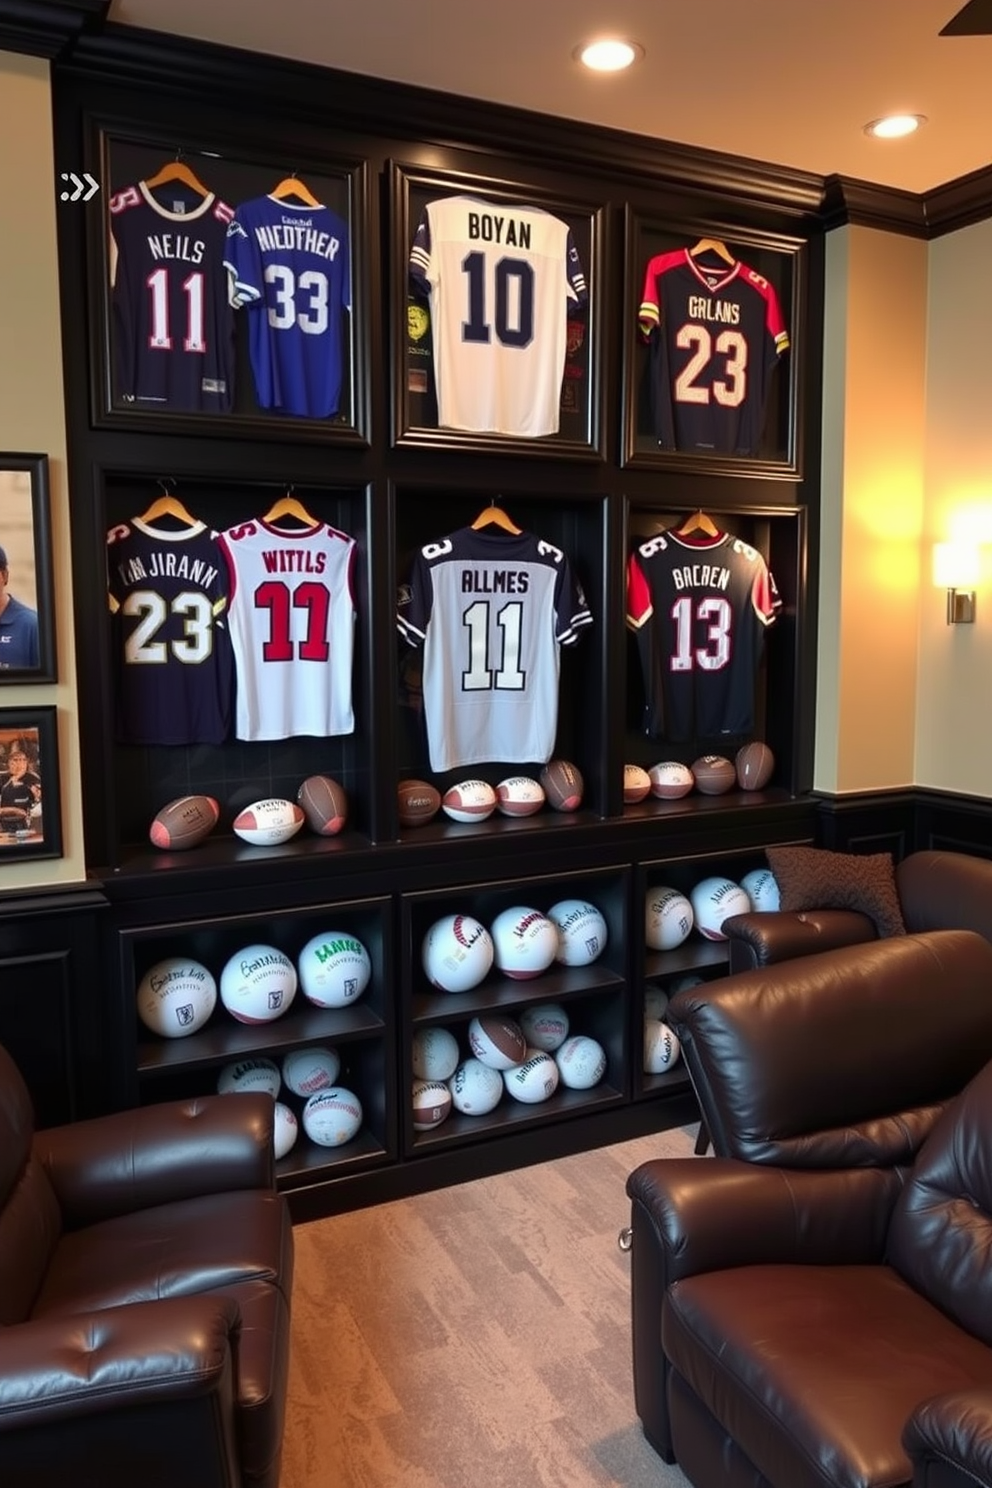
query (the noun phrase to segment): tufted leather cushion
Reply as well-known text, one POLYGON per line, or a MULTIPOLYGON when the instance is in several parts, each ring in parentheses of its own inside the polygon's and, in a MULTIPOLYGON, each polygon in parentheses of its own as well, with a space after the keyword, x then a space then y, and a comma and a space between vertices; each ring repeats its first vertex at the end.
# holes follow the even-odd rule
POLYGON ((992 1193, 992 1062, 976 1076, 942 1116, 919 1153, 906 1186, 893 1211, 888 1243, 889 1261, 912 1287, 972 1334, 992 1346, 992 1193))
POLYGON ((865 855, 837 853, 815 848, 797 847, 768 847, 765 854, 780 889, 780 910, 788 912, 820 909, 843 909, 863 912, 873 921, 881 938, 904 935, 906 931, 896 885, 892 854, 865 855))

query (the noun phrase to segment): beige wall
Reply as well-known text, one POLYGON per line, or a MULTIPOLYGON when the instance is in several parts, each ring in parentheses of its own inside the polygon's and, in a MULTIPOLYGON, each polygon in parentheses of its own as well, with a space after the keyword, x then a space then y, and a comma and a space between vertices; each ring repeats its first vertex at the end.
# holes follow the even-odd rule
POLYGON ((926 486, 924 587, 922 591, 916 731, 917 782, 923 785, 992 797, 992 745, 988 726, 992 717, 992 301, 988 289, 989 266, 992 261, 992 220, 934 240, 929 249, 928 336, 925 476, 926 486), (945 594, 930 584, 929 558, 932 542, 959 537, 983 543, 983 568, 974 625, 947 626, 945 618, 945 594))
POLYGON ((0 708, 54 706, 58 709, 63 849, 62 859, 17 863, 10 848, 0 854, 0 904, 5 891, 81 880, 84 875, 74 657, 61 342, 56 247, 56 171, 53 152, 49 67, 46 61, 0 52, 0 198, 5 216, 0 233, 0 451, 49 454, 59 680, 58 685, 0 686, 0 708))
POLYGON ((828 236, 824 368, 824 436, 815 787, 831 793, 899 786, 913 782, 920 592, 920 548, 924 517, 924 470, 927 243, 865 228, 845 227, 828 236))

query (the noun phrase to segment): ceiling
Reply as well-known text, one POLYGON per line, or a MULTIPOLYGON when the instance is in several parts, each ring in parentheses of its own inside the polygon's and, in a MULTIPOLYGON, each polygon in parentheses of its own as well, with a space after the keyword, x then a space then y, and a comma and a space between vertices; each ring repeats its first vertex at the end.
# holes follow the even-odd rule
MULTIPOLYGON (((112 0, 110 20, 529 109, 827 175, 835 174, 920 193, 992 163, 992 35, 939 36, 965 0, 661 0, 430 0, 420 7, 410 0, 112 0), (572 59, 576 44, 606 32, 627 36, 644 46, 645 57, 625 75, 592 75, 572 59), (914 136, 896 141, 873 141, 862 133, 865 122, 894 111, 925 114, 930 122, 914 136)), ((971 15, 992 9, 992 0, 972 0, 971 15)))

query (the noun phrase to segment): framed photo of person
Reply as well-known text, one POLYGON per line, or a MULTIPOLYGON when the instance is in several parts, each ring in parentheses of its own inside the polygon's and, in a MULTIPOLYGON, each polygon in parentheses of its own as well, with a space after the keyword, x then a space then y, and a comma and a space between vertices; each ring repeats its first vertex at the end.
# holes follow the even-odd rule
POLYGON ((602 396, 600 369, 600 329, 605 240, 604 209, 569 200, 536 185, 451 171, 418 169, 389 163, 391 210, 391 300, 394 445, 601 458, 602 396))
POLYGON ((60 790, 57 743, 57 713, 54 707, 0 709, 0 873, 4 864, 30 858, 53 858, 62 856, 60 790))
POLYGON ((48 464, 46 454, 0 454, 0 684, 49 683, 56 681, 48 464))
POLYGON ((728 224, 653 220, 627 208, 624 313, 624 465, 690 469, 708 473, 796 479, 801 469, 801 384, 804 350, 803 240, 728 224))

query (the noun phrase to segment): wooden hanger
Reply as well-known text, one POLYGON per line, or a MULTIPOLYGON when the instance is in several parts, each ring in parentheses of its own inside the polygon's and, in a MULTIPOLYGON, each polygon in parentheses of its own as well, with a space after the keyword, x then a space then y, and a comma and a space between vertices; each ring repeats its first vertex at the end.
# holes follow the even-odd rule
POLYGON ((291 196, 295 196, 306 205, 314 208, 318 208, 321 204, 305 185, 294 175, 285 178, 277 184, 269 194, 273 199, 283 200, 291 196))
POLYGON ((198 519, 192 516, 182 503, 172 492, 163 480, 159 484, 163 492, 141 516, 138 520, 146 524, 150 525, 163 516, 170 515, 187 527, 194 527, 201 525, 198 519))
POLYGON ((297 498, 292 493, 293 487, 282 496, 277 499, 261 520, 267 523, 276 523, 281 518, 289 516, 294 518, 309 529, 320 525, 317 519, 311 515, 297 498))
POLYGON ((204 198, 210 196, 211 192, 203 184, 188 165, 177 155, 174 160, 166 163, 154 176, 145 179, 144 186, 150 190, 173 181, 179 181, 204 198))
POLYGON ((677 534, 681 536, 689 536, 697 532, 701 532, 710 537, 716 537, 720 535, 720 531, 708 514, 699 509, 684 520, 676 530, 677 534))
POLYGON ((689 256, 695 258, 706 252, 710 252, 723 260, 729 265, 734 266, 736 262, 735 258, 723 241, 715 238, 703 237, 689 251, 689 256))
POLYGON ((501 507, 494 501, 482 510, 471 525, 471 530, 477 531, 487 526, 494 525, 513 535, 520 535, 521 530, 501 507))

